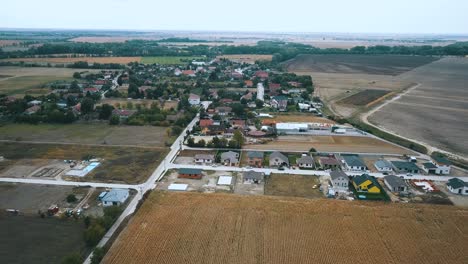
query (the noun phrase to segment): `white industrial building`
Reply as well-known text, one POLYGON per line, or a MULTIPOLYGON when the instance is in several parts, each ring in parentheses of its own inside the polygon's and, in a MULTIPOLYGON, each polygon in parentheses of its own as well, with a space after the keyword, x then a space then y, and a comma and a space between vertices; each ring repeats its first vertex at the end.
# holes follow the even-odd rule
POLYGON ((276 125, 277 133, 280 134, 284 134, 296 132, 305 132, 309 130, 309 127, 307 123, 277 123, 276 125))
POLYGON ((264 89, 263 83, 258 83, 257 86, 257 99, 263 101, 264 101, 264 93, 265 87, 264 89))

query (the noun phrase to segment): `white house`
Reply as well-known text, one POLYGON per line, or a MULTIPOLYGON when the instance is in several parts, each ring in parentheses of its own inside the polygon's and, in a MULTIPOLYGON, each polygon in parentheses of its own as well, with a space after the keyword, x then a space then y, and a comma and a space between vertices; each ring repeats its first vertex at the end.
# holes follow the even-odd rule
POLYGON ((194 158, 195 159, 195 163, 197 163, 212 164, 214 161, 214 155, 208 154, 196 154, 194 158))
POLYGON ((334 191, 337 192, 342 191, 348 191, 349 181, 348 175, 342 171, 334 171, 330 172, 331 179, 334 191))
POLYGON ((297 159, 296 163, 297 163, 300 168, 314 168, 314 163, 315 163, 312 157, 308 155, 303 155, 301 158, 297 159))
POLYGON ((447 188, 453 193, 463 195, 468 195, 468 183, 461 180, 457 178, 451 178, 447 183, 447 188))
POLYGON ((200 103, 200 96, 199 96, 195 94, 190 94, 188 100, 190 105, 199 105, 200 103))
POLYGON ((374 167, 380 172, 392 172, 393 168, 392 164, 388 161, 383 159, 380 159, 374 163, 374 167))
POLYGON ((450 173, 451 163, 450 161, 443 157, 434 157, 434 162, 437 167, 436 171, 434 172, 437 174, 444 174, 446 175, 450 173))
POLYGON ((367 171, 367 167, 363 161, 357 156, 351 155, 343 155, 342 157, 342 161, 345 166, 346 169, 350 171, 367 171))
POLYGON ((125 189, 111 189, 113 190, 107 192, 103 192, 99 195, 99 199, 100 199, 104 207, 116 205, 117 206, 119 206, 125 202, 129 196, 129 191, 125 189))

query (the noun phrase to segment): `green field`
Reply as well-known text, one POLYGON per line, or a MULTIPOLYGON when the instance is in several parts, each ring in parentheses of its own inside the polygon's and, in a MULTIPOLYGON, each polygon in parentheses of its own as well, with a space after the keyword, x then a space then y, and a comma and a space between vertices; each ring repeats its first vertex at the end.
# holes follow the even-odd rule
POLYGON ((0 80, 0 94, 15 95, 25 95, 23 94, 38 95, 47 94, 50 90, 44 87, 48 83, 61 80, 71 80, 71 77, 51 76, 19 76, 17 77, 11 78, 4 80, 0 80))
POLYGON ((194 60, 203 60, 204 58, 205 57, 200 57, 180 56, 158 56, 156 57, 142 57, 141 62, 141 63, 146 64, 160 64, 165 65, 182 64, 186 64, 194 60))

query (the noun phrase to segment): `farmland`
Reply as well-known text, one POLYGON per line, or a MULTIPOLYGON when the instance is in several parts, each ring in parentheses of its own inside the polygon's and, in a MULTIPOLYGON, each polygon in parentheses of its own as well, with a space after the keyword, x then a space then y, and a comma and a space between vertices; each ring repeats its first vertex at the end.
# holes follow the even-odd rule
POLYGON ((294 198, 254 196, 250 197, 222 194, 174 193, 153 192, 148 198, 113 245, 105 258, 103 263, 142 263, 151 261, 157 263, 356 263, 361 262, 363 254, 368 262, 395 263, 467 263, 465 251, 466 243, 468 211, 454 207, 372 203, 374 202, 350 202, 331 200, 314 200, 294 198))
POLYGON ((51 82, 65 80, 70 80, 75 70, 71 69, 40 68, 38 67, 30 68, 16 67, 0 67, 1 75, 6 76, 0 80, 0 94, 15 95, 20 95, 29 94, 33 95, 44 94, 50 91, 47 89, 43 89, 44 85, 51 82))
POLYGON ((244 63, 254 64, 256 60, 257 61, 271 61, 272 59, 272 55, 268 55, 250 54, 235 54, 233 55, 221 55, 216 57, 219 59, 224 58, 235 62, 244 63))
POLYGON ((93 63, 107 64, 110 63, 127 64, 131 62, 137 62, 141 61, 141 57, 67 57, 63 58, 59 57, 54 57, 52 58, 24 58, 6 59, 0 60, 1 61, 21 62, 34 63, 40 63, 63 64, 68 64, 77 62, 81 61, 85 61, 92 64, 93 63))
POLYGON ((282 196, 302 197, 307 198, 323 198, 324 196, 318 188, 314 189, 313 188, 314 185, 318 185, 320 182, 318 177, 312 176, 299 175, 279 174, 272 174, 266 179, 265 186, 265 195, 282 196))
POLYGON ((188 57, 180 56, 158 56, 156 57, 142 57, 141 59, 141 63, 146 64, 160 64, 164 65, 175 64, 186 64, 194 60, 202 60, 205 58, 203 57, 192 57, 186 56, 188 57))
POLYGON ((370 117, 371 122, 403 136, 428 143, 436 147, 468 157, 468 143, 465 132, 468 122, 466 118, 468 111, 466 84, 468 80, 468 60, 464 58, 445 58, 438 61, 399 76, 403 81, 418 82, 422 84, 397 100, 385 106, 370 117))
POLYGON ((270 150, 275 150, 289 152, 306 152, 313 148, 320 152, 343 152, 366 153, 376 153, 399 154, 414 154, 413 152, 391 144, 374 138, 368 137, 342 136, 310 136, 300 135, 298 136, 280 136, 276 139, 265 144, 245 145, 245 149, 270 150))
MULTIPOLYGON (((126 147, 96 146, 71 144, 72 145, 46 144, 8 143, 0 143, 0 148, 4 157, 8 160, 10 167, 24 159, 44 159, 49 160, 53 159, 62 160, 67 159, 80 160, 89 155, 104 159, 101 165, 96 168, 82 179, 86 181, 114 182, 131 183, 138 183, 142 182, 148 178, 152 171, 156 168, 167 152, 166 149, 162 149, 126 147)), ((81 179, 74 178, 74 180, 80 180, 81 179)))
POLYGON ((280 114, 274 113, 274 118, 272 119, 276 122, 299 122, 320 123, 324 123, 335 124, 335 122, 331 120, 326 118, 318 117, 308 114, 280 114))
POLYGON ((111 126, 101 123, 95 124, 70 124, 66 125, 46 124, 35 125, 25 124, 11 124, 0 126, 0 140, 31 141, 41 143, 48 143, 52 142, 57 143, 89 144, 122 145, 153 147, 164 147, 165 140, 167 139, 166 128, 153 126, 111 126))
POLYGON ((372 55, 299 55, 294 59, 287 62, 284 65, 287 70, 295 72, 298 71, 317 72, 330 73, 351 73, 381 75, 391 75, 395 76, 418 67, 432 62, 437 60, 437 58, 421 56, 372 55))
POLYGON ((380 90, 368 89, 345 98, 339 101, 339 103, 355 105, 362 106, 367 105, 384 96, 390 92, 386 90, 380 90))

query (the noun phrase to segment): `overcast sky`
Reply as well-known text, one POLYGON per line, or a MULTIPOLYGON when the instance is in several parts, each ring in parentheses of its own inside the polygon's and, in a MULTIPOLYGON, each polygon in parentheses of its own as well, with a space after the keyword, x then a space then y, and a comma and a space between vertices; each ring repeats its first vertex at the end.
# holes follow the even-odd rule
POLYGON ((283 1, 261 0, 140 0, 81 0, 77 1, 61 0, 15 0, 13 1, 2 1, 1 8, 0 27, 17 28, 59 28, 82 29, 125 29, 148 30, 199 30, 309 32, 383 33, 468 33, 468 0, 322 0, 318 1, 308 0, 287 0, 283 1))

